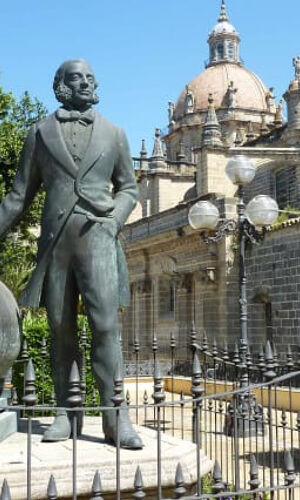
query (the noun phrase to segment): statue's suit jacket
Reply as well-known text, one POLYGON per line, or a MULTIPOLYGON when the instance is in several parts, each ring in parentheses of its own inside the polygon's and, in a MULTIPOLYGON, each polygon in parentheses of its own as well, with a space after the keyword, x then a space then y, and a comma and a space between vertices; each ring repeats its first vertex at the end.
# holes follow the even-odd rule
MULTIPOLYGON (((0 206, 0 235, 4 234, 19 219, 30 204, 39 187, 42 183, 46 193, 42 217, 41 234, 38 245, 37 264, 32 276, 19 302, 23 305, 33 307, 41 305, 42 288, 51 254, 75 205, 82 200, 92 209, 94 215, 115 218, 119 227, 122 227, 137 201, 137 189, 132 161, 124 132, 110 123, 96 111, 90 143, 79 167, 75 163, 65 144, 59 123, 54 114, 35 124, 29 132, 21 157, 13 188, 0 206), (114 187, 114 196, 111 195, 111 181, 114 187)), ((125 305, 128 300, 128 283, 125 258, 119 242, 116 238, 119 278, 120 303, 125 305)), ((99 259, 106 258, 102 254, 99 259)), ((76 241, 69 244, 74 246, 76 241)))

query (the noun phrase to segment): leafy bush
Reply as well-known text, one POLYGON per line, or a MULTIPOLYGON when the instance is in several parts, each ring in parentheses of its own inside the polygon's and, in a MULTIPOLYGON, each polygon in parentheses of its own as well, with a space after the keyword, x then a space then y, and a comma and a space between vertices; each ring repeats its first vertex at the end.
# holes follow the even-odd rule
MULTIPOLYGON (((51 374, 49 355, 50 337, 50 331, 46 315, 44 311, 40 310, 39 313, 33 313, 29 311, 24 318, 23 323, 23 333, 27 343, 28 356, 32 359, 34 366, 36 378, 36 387, 38 399, 38 404, 45 402, 48 406, 51 399, 51 394, 54 389, 51 374), (46 345, 46 349, 42 348, 44 338, 46 345)), ((90 353, 89 345, 91 337, 91 332, 87 326, 86 332, 87 338, 86 359, 86 406, 92 405, 95 395, 93 377, 91 372, 90 353)), ((19 401, 21 401, 24 390, 24 367, 27 365, 20 359, 15 363, 13 371, 13 384, 17 391, 19 401)), ((78 327, 79 337, 86 322, 84 315, 78 315, 78 327)))

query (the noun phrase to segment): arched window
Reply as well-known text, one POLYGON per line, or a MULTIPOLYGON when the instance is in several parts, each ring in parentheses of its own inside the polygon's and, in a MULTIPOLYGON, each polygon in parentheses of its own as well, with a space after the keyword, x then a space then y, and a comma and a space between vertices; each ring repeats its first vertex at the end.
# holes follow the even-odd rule
POLYGON ((217 46, 217 56, 218 60, 224 59, 224 47, 223 43, 219 43, 217 46))
POLYGON ((160 277, 159 282, 159 316, 162 318, 174 318, 175 312, 175 303, 176 299, 175 292, 175 285, 174 281, 167 278, 160 277))
POLYGON ((228 47, 228 57, 230 60, 234 60, 235 58, 235 47, 233 42, 229 42, 228 47))

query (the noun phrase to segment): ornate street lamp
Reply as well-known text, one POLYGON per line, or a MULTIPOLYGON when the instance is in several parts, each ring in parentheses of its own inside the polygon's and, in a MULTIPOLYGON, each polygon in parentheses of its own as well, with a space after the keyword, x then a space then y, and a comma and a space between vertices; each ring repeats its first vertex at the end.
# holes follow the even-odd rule
MULTIPOLYGON (((266 226, 274 223, 278 216, 279 210, 276 201, 270 197, 265 195, 260 195, 256 196, 250 201, 246 207, 244 201, 244 186, 250 183, 255 178, 255 168, 251 161, 245 156, 238 155, 229 160, 226 166, 226 173, 232 183, 238 186, 237 220, 221 220, 219 214, 217 207, 212 203, 208 201, 199 201, 190 209, 188 217, 190 226, 196 229, 203 229, 201 236, 206 243, 218 243, 226 236, 236 232, 238 237, 239 259, 239 293, 240 315, 240 345, 242 373, 241 378, 241 385, 245 387, 248 383, 248 378, 246 366, 246 357, 248 346, 247 317, 247 304, 245 258, 245 245, 248 240, 252 243, 259 243, 264 237, 266 226)), ((249 402, 249 410, 251 409, 253 401, 249 402)), ((247 432, 251 434, 251 429, 247 432)))

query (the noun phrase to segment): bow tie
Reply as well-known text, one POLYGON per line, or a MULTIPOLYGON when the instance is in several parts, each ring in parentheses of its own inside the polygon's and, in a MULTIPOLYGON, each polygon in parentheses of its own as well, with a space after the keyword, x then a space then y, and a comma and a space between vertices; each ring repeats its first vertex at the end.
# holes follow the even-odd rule
POLYGON ((59 108, 56 112, 56 116, 58 120, 62 122, 73 121, 77 121, 82 122, 86 124, 90 124, 94 122, 94 110, 90 109, 82 113, 80 111, 74 110, 69 111, 63 108, 59 108))

